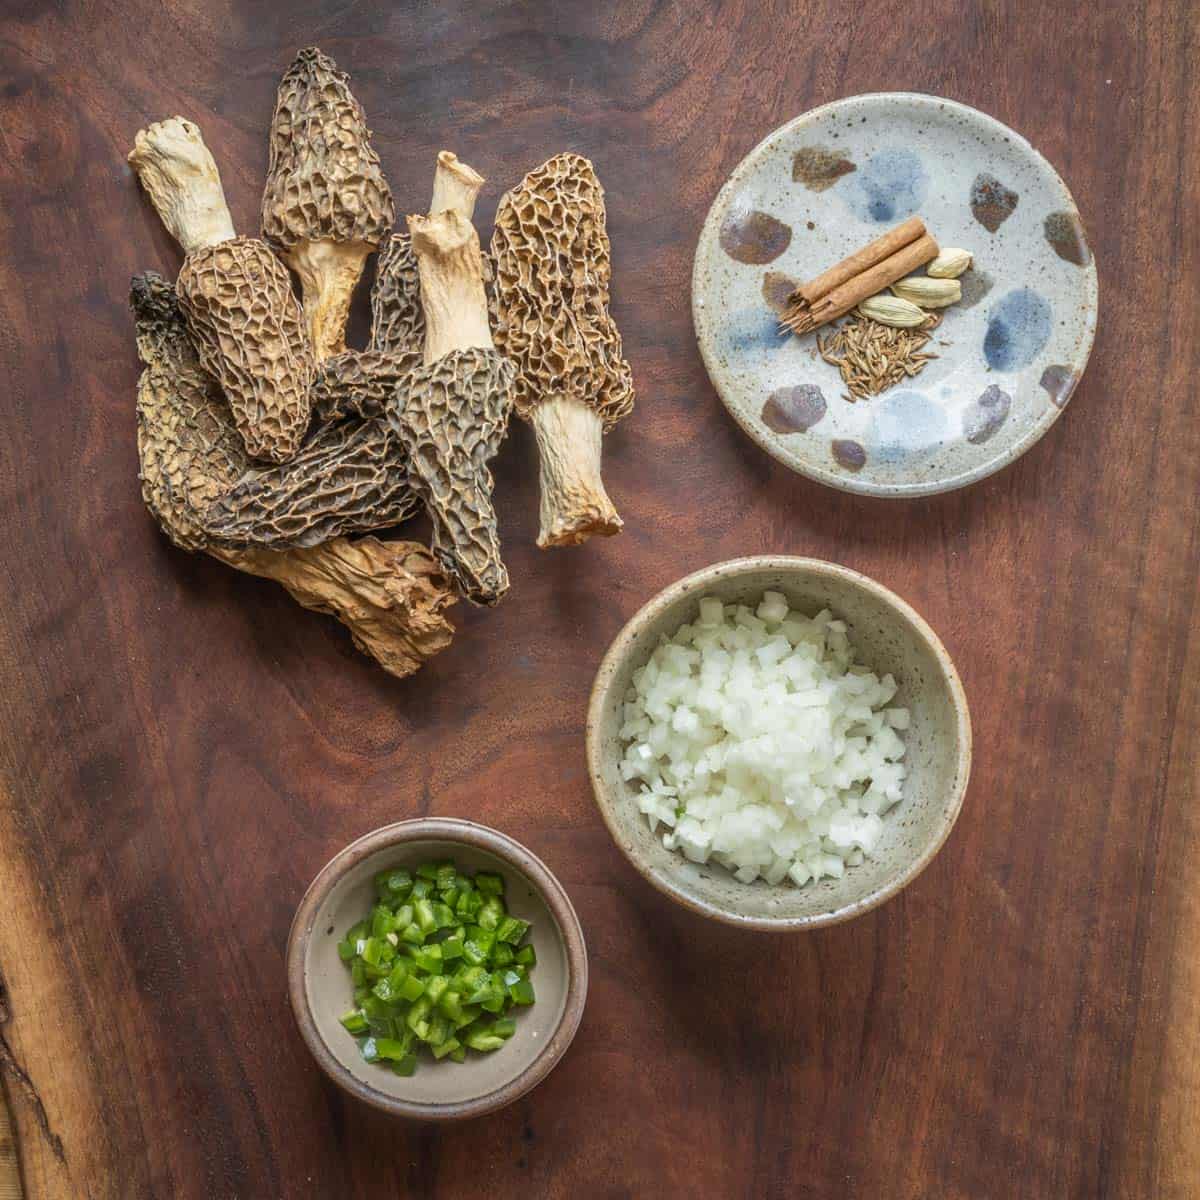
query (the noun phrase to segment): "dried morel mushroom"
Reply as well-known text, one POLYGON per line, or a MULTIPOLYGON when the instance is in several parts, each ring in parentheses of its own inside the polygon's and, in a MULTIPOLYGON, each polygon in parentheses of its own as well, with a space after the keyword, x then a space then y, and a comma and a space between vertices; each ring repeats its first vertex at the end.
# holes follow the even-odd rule
POLYGON ((316 47, 302 49, 280 82, 270 133, 269 167, 262 205, 262 235, 281 249, 285 261, 297 272, 302 284, 304 313, 317 360, 342 352, 350 299, 369 254, 380 244, 394 220, 394 204, 371 141, 363 110, 349 89, 347 75, 316 47))
POLYGON ((450 644, 454 629, 444 612, 457 599, 436 562, 425 547, 410 541, 383 541, 369 536, 354 541, 342 537, 321 546, 282 553, 261 550, 223 551, 217 555, 238 569, 278 581, 302 607, 333 616, 347 626, 357 648, 377 660, 384 669, 399 678, 412 674, 426 661, 450 644))
POLYGON ((412 372, 423 364, 423 349, 412 352, 399 353, 387 351, 348 351, 326 360, 319 367, 314 382, 312 396, 314 410, 319 420, 333 423, 348 417, 363 419, 378 417, 382 414, 398 386, 407 387, 412 372))
POLYGON ((379 417, 365 422, 349 421, 322 428, 286 465, 250 470, 208 509, 203 520, 209 536, 227 546, 252 546, 271 549, 318 546, 340 535, 395 526, 413 514, 420 504, 409 482, 402 442, 386 421, 379 417))
POLYGON ((203 522, 210 505, 229 490, 250 465, 242 441, 229 418, 228 410, 212 377, 202 368, 186 332, 174 289, 156 273, 148 272, 132 279, 130 301, 135 319, 139 357, 145 365, 138 384, 137 433, 142 499, 171 541, 186 551, 206 550, 210 541, 203 522))
POLYGON ((262 241, 235 236, 216 166, 196 125, 177 116, 139 131, 129 158, 160 217, 187 254, 176 285, 182 308, 202 365, 218 380, 249 454, 277 462, 286 461, 297 450, 309 423, 313 358, 286 268, 262 241))
POLYGON ((609 315, 610 248, 602 189, 589 160, 574 154, 561 154, 542 164, 500 200, 492 243, 498 321, 495 344, 518 368, 514 399, 517 412, 534 425, 541 461, 540 547, 577 544, 596 534, 615 535, 623 524, 605 491, 600 473, 601 435, 632 410, 634 397, 630 368, 623 356, 620 335, 609 315))
POLYGON ((143 498, 169 539, 186 550, 204 550, 232 567, 279 581, 303 606, 337 616, 350 629, 356 644, 392 673, 404 677, 449 643, 453 629, 443 613, 455 598, 429 551, 414 542, 383 542, 371 537, 352 543, 343 537, 305 551, 232 550, 211 544, 204 525, 207 511, 251 466, 212 378, 202 369, 184 325, 174 290, 159 276, 149 273, 134 279, 131 291, 139 354, 145 366, 138 385, 138 442, 143 498))
POLYGON ((406 394, 400 389, 387 414, 408 449, 410 481, 425 503, 433 522, 433 552, 467 598, 479 604, 495 604, 509 588, 508 574, 501 559, 496 519, 491 498, 493 480, 488 465, 505 433, 511 406, 512 366, 495 351, 490 332, 478 235, 469 218, 482 178, 445 151, 440 155, 433 203, 455 204, 426 216, 409 216, 408 225, 419 270, 421 299, 425 317, 425 363, 412 373, 406 394))
POLYGON ((396 355, 416 354, 423 357, 425 334, 424 314, 421 305, 417 262, 412 250, 411 239, 407 233, 392 233, 380 251, 371 299, 372 329, 369 349, 396 355))

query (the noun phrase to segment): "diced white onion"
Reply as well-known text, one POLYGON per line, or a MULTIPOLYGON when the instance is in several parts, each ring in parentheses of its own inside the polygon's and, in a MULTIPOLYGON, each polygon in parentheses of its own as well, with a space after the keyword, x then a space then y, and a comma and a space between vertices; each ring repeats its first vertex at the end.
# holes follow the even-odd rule
POLYGON ((713 596, 700 600, 697 619, 662 641, 644 667, 635 672, 621 712, 622 778, 640 784, 639 808, 654 831, 664 825, 663 845, 697 863, 718 862, 748 884, 761 877, 772 885, 787 880, 797 886, 826 877, 838 878, 870 857, 884 831, 882 816, 901 799, 905 775, 903 731, 909 729, 909 710, 891 705, 897 691, 897 681, 856 663, 845 624, 826 609, 811 618, 791 609, 782 593, 765 592, 757 606, 726 605, 713 596))

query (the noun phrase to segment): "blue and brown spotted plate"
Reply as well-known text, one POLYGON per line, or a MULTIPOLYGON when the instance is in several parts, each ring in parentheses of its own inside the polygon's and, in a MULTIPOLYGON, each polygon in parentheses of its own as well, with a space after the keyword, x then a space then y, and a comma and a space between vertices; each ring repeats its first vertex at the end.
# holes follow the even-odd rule
POLYGON ((815 109, 775 131, 742 161, 715 200, 700 237, 693 275, 693 312, 700 349, 720 397, 741 426, 775 458, 805 475, 843 490, 881 496, 915 496, 951 490, 986 477, 1024 454, 1062 413, 1084 369, 1093 340, 1097 310, 1097 273, 1070 192, 1049 163, 1021 136, 973 108, 931 96, 893 93, 857 96, 815 109), (963 302, 948 308, 929 348, 939 356, 920 375, 876 397, 849 402, 837 370, 817 355, 815 337, 780 334, 777 317, 789 291, 915 213, 942 246, 972 250, 974 267, 962 277, 963 302))

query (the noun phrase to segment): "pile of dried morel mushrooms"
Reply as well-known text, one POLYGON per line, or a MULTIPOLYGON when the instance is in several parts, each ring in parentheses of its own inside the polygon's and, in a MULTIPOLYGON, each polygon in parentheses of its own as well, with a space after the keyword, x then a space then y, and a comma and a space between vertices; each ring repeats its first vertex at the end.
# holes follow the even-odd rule
POLYGON ((363 115, 343 73, 317 49, 305 49, 281 80, 271 129, 268 173, 262 205, 262 239, 236 235, 214 161, 195 124, 177 116, 140 130, 129 159, 159 216, 186 254, 174 289, 153 271, 133 278, 131 298, 142 362, 136 413, 143 499, 171 541, 188 551, 202 550, 240 570, 279 581, 302 606, 335 616, 350 628, 356 645, 396 676, 408 675, 451 641, 446 610, 458 594, 479 605, 497 604, 510 585, 500 551, 490 469, 513 408, 534 426, 541 459, 541 547, 573 545, 623 527, 600 479, 601 435, 633 408, 632 377, 608 310, 609 254, 603 193, 589 160, 561 153, 532 172, 499 203, 489 261, 471 219, 483 178, 447 150, 438 154, 428 215, 408 216, 406 233, 390 233, 395 208, 363 115), (370 253, 379 250, 368 348, 347 351, 344 336, 351 298, 370 253), (368 535, 397 525, 423 507, 432 521, 432 546, 368 535), (299 279, 303 301, 296 301, 289 266, 299 279))

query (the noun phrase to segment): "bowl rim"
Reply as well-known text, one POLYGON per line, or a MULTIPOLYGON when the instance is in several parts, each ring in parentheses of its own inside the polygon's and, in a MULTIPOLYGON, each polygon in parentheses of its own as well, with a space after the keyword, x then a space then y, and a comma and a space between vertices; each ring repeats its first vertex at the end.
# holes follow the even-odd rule
POLYGON ((335 854, 313 878, 297 908, 287 940, 286 969, 289 1000, 299 1031, 320 1069, 340 1088, 373 1107, 395 1116, 428 1121, 455 1121, 481 1116, 505 1107, 538 1085, 560 1060, 574 1038, 583 1014, 588 986, 587 948, 578 916, 563 886, 540 858, 516 840, 488 826, 461 818, 419 817, 388 824, 364 834, 335 854), (407 1100, 389 1095, 361 1081, 345 1067, 320 1034, 308 1000, 304 974, 308 947, 317 913, 337 881, 366 858, 391 847, 432 840, 455 842, 489 852, 522 874, 541 895, 556 922, 564 942, 567 977, 564 1004, 559 1020, 533 1060, 520 1072, 498 1088, 463 1101, 441 1103, 407 1100))
MULTIPOLYGON (((715 242, 717 228, 733 195, 777 139, 810 125, 833 110, 883 102, 902 102, 921 107, 950 109, 993 130, 1019 149, 1029 152, 1036 168, 1045 173, 1083 229, 1083 217, 1073 194, 1054 164, 1025 136, 989 113, 961 101, 931 93, 900 90, 867 92, 841 97, 808 109, 768 132, 740 159, 714 197, 697 238, 690 279, 693 333, 708 377, 722 404, 741 430, 767 454, 791 471, 838 491, 877 499, 906 501, 953 492, 980 482, 1012 465, 1032 449, 1062 417, 1069 404, 1052 404, 1006 452, 960 474, 919 484, 879 484, 787 454, 780 439, 771 437, 726 395, 728 389, 719 379, 716 360, 702 332, 701 302, 704 295, 700 250, 705 241, 715 242)), ((1088 312, 1083 338, 1069 364, 1074 374, 1073 393, 1081 384, 1094 347, 1099 314, 1099 276, 1094 249, 1084 270, 1088 312)))
POLYGON ((696 913, 734 926, 770 932, 790 932, 820 928, 849 920, 883 904, 916 879, 938 853, 958 819, 970 778, 972 759, 972 732, 968 702, 958 672, 938 635, 911 605, 882 584, 853 569, 822 559, 783 555, 757 555, 725 560, 688 574, 655 594, 628 619, 611 643, 600 664, 589 698, 586 732, 587 764, 594 800, 615 843, 636 870, 664 895, 696 913), (615 676, 637 636, 655 616, 678 601, 701 591, 718 578, 759 570, 786 571, 798 569, 820 577, 840 579, 873 594, 909 623, 934 653, 947 684, 957 719, 958 749, 956 768, 957 785, 937 836, 905 870, 860 900, 825 913, 795 917, 763 917, 749 916, 702 899, 648 870, 623 840, 613 814, 610 794, 602 774, 600 726, 615 676))

